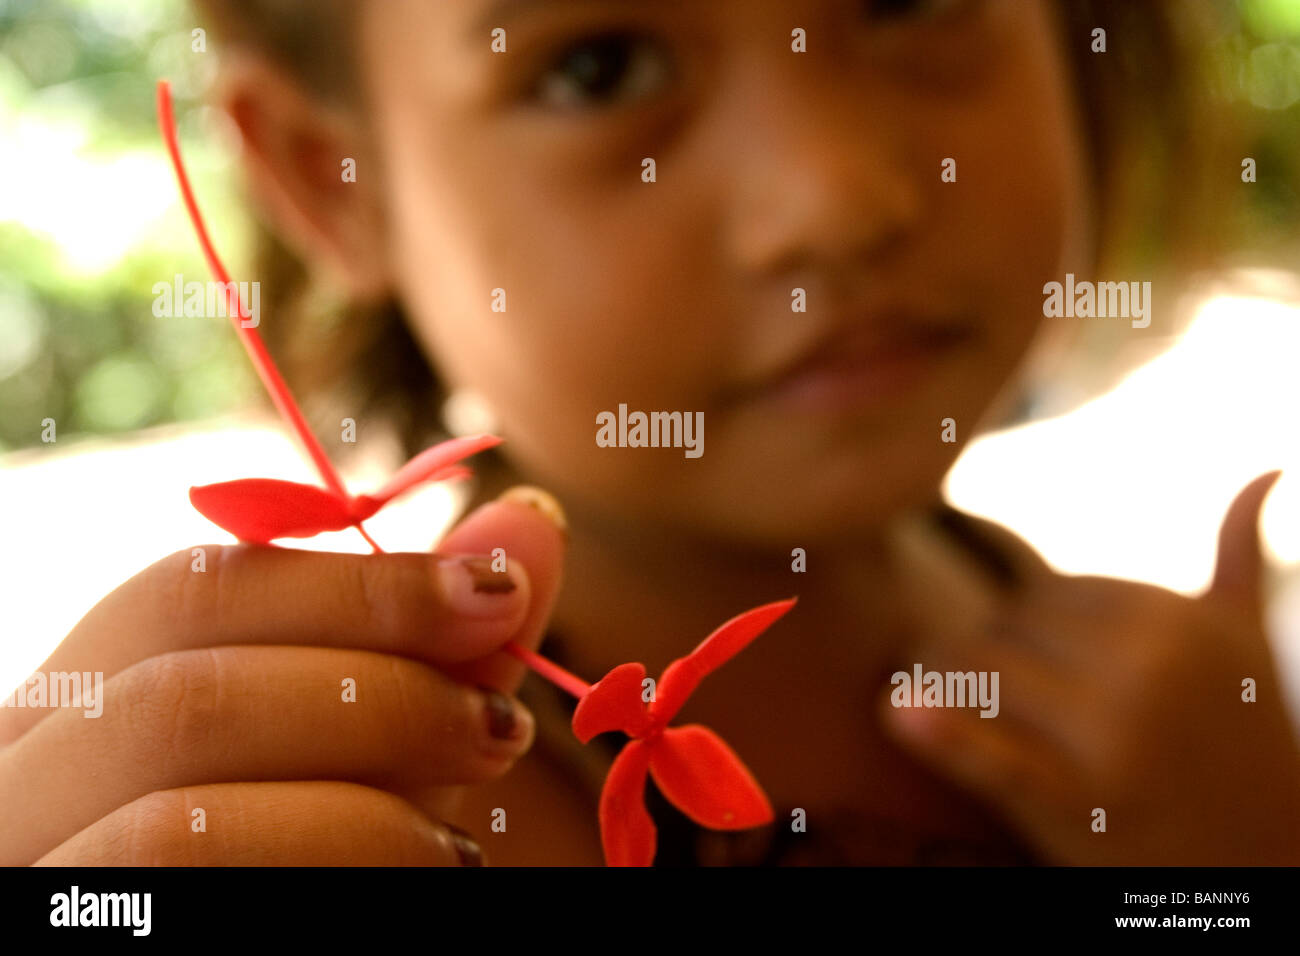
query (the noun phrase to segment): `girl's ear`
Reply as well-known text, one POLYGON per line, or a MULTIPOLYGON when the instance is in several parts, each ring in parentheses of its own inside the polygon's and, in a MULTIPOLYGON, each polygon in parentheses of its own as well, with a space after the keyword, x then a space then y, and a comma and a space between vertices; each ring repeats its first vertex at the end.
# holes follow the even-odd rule
POLYGON ((390 288, 378 167, 371 159, 361 117, 311 96, 285 74, 263 58, 226 54, 216 100, 240 133, 243 169, 258 213, 268 226, 312 266, 334 276, 355 300, 372 301, 383 297, 390 288))

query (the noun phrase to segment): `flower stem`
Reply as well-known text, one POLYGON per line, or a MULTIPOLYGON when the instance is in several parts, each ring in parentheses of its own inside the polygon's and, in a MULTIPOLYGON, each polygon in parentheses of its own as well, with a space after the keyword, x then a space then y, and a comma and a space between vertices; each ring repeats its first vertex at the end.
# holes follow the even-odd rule
POLYGON ((375 553, 384 553, 382 548, 375 541, 365 529, 359 521, 355 526, 358 531, 365 540, 371 547, 375 553))
MULTIPOLYGON (((190 219, 210 270, 227 291, 228 311, 237 332, 274 404, 303 445, 322 480, 330 491, 344 501, 351 500, 339 475, 309 427, 287 384, 278 371, 260 335, 255 328, 243 325, 243 303, 212 243, 195 197, 181 157, 169 84, 166 80, 159 80, 156 96, 160 127, 190 219)), ((580 699, 589 691, 589 684, 538 654, 510 641, 503 649, 523 662, 540 676, 580 699)), ((375 553, 385 553, 358 521, 355 526, 375 553)))
POLYGON ((209 268, 227 292, 227 308, 232 322, 274 404, 301 442, 326 486, 336 495, 347 499, 347 493, 337 473, 304 418, 301 411, 271 358, 259 333, 252 327, 243 325, 244 308, 237 291, 214 248, 200 212, 181 158, 173 111, 169 83, 164 80, 159 82, 157 90, 157 106, 162 134, 171 159, 183 198, 209 268))
POLYGON ((536 673, 564 691, 580 700, 590 691, 591 686, 580 678, 537 653, 524 648, 516 642, 512 641, 503 646, 505 651, 524 663, 536 673))

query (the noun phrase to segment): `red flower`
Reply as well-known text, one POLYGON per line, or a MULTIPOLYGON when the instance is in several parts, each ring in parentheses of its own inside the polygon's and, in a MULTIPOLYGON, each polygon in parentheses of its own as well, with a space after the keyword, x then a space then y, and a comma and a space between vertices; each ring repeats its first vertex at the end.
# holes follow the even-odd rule
POLYGON ((756 607, 725 622, 685 657, 677 659, 666 668, 648 707, 641 700, 645 668, 641 663, 620 664, 592 687, 579 703, 572 719, 574 733, 584 744, 603 731, 619 730, 633 738, 616 757, 603 788, 598 811, 603 845, 608 865, 645 866, 653 862, 657 833, 643 801, 647 772, 667 799, 698 824, 717 830, 738 830, 770 823, 774 815, 767 797, 744 763, 714 732, 701 725, 667 726, 703 678, 735 655, 797 603, 792 599, 756 607))
POLYGON ((311 537, 323 532, 355 527, 361 530, 361 522, 374 515, 392 499, 421 483, 466 477, 472 472, 457 462, 502 442, 490 434, 445 441, 428 449, 408 461, 381 489, 370 495, 350 496, 344 491, 272 479, 244 479, 190 488, 191 504, 207 518, 243 541, 264 544, 281 537, 311 537))

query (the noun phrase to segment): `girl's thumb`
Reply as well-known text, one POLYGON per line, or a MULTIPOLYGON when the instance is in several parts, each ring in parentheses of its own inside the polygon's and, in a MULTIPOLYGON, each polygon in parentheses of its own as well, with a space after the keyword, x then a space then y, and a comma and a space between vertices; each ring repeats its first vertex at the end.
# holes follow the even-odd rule
MULTIPOLYGON (((479 507, 459 522, 437 545, 436 551, 443 554, 482 554, 523 569, 529 583, 530 605, 523 623, 512 640, 532 650, 540 644, 559 592, 567 531, 563 510, 553 496, 536 487, 521 485, 510 489, 495 500, 479 507)), ((523 672, 523 665, 503 652, 447 670, 461 680, 510 693, 517 687, 523 672)))
POLYGON ((1219 536, 1215 574, 1210 594, 1257 613, 1259 608, 1261 579, 1263 567, 1259 529, 1259 518, 1264 500, 1282 473, 1279 469, 1255 478, 1237 494, 1222 523, 1219 536))

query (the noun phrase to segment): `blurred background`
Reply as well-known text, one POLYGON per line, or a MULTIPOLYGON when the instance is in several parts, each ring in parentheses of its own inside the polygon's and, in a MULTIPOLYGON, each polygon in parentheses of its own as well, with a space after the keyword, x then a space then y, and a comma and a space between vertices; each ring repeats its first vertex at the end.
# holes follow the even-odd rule
MULTIPOLYGON (((153 95, 157 78, 172 80, 186 160, 218 246, 238 280, 248 260, 253 231, 234 173, 234 137, 201 101, 215 69, 215 54, 193 50, 194 17, 184 0, 0 0, 0 516, 0 686, 16 686, 100 597, 158 557, 191 544, 228 539, 188 507, 189 485, 256 475, 312 482, 313 474, 263 405, 259 386, 226 319, 153 317, 153 285, 162 278, 207 278, 157 133, 153 95), (41 440, 45 419, 57 422, 56 442, 41 440)), ((1271 616, 1300 701, 1300 288, 1294 272, 1300 265, 1300 0, 1239 0, 1216 48, 1214 86, 1252 118, 1248 152, 1266 172, 1250 189, 1244 229, 1267 255, 1245 263, 1231 281, 1195 290, 1194 320, 1176 343, 1106 392, 1062 414, 1026 422, 973 443, 949 476, 947 492, 955 505, 1002 521, 1032 542, 1062 571, 1127 576, 1194 594, 1210 579, 1215 529, 1235 491, 1262 470, 1289 468, 1264 514, 1268 548, 1276 572, 1271 616)), ((370 523, 375 536, 392 548, 427 549, 449 519, 454 503, 445 490, 434 487, 370 523)), ((364 485, 385 474, 393 447, 377 441, 352 464, 351 478, 364 485)), ((360 539, 343 535, 312 540, 310 547, 365 551, 360 539)))

